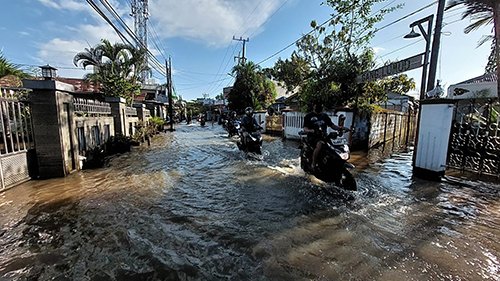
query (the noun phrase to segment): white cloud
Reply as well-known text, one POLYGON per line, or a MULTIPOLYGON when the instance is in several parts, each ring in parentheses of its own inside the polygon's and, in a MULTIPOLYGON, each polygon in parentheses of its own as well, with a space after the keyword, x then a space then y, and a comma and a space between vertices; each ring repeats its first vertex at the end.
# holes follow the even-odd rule
MULTIPOLYGON (((55 66, 73 67, 73 57, 79 52, 84 51, 84 49, 98 44, 102 38, 106 38, 112 43, 121 41, 117 34, 108 26, 103 24, 101 25, 82 25, 75 27, 67 27, 71 34, 68 38, 57 38, 53 39, 48 42, 39 45, 39 50, 37 54, 40 63, 44 64, 48 63, 55 66)), ((61 68, 58 73, 62 76, 71 77, 81 77, 86 73, 80 70, 65 69, 61 68)))
POLYGON ((238 37, 241 36, 247 37, 254 32, 259 31, 261 27, 283 1, 281 0, 252 1, 242 0, 185 0, 181 1, 173 0, 168 1, 162 0, 152 0, 150 3, 150 11, 151 17, 161 37, 179 37, 192 39, 203 42, 212 46, 223 46, 230 42, 233 35, 238 37))
POLYGON ((386 48, 378 47, 374 47, 372 48, 375 54, 378 54, 384 51, 385 49, 386 48))
POLYGON ((39 2, 48 7, 57 9, 62 10, 83 11, 87 10, 88 6, 85 1, 65 0, 38 0, 39 2))

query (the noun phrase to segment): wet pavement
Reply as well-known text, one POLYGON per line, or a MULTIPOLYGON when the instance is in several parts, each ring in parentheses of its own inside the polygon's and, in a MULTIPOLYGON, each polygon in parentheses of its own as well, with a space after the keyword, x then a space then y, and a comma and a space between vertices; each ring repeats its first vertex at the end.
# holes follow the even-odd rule
POLYGON ((267 137, 263 147, 265 156, 262 161, 246 159, 220 126, 181 125, 176 132, 156 136, 149 147, 137 147, 130 153, 114 157, 106 168, 79 172, 66 178, 28 182, 0 194, 0 280, 500 280, 500 186, 492 183, 451 178, 440 183, 411 179, 411 153, 394 154, 391 158, 366 165, 355 172, 359 192, 345 192, 307 176, 299 169, 298 143, 267 137))

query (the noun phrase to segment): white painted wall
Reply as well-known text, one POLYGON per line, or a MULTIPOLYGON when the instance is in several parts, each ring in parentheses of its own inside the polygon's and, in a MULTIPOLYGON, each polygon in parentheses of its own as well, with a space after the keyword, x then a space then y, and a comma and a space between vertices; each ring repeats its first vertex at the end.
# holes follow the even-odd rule
POLYGON ((416 167, 436 172, 444 172, 446 168, 446 162, 451 125, 454 109, 454 105, 449 103, 445 104, 421 104, 421 113, 418 139, 416 151, 415 165, 416 167))

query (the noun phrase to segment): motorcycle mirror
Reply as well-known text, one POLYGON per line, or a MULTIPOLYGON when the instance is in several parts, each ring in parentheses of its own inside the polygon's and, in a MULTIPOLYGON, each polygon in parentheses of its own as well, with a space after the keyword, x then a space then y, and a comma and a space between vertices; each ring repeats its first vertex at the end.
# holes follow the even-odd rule
POLYGON ((344 127, 344 125, 346 117, 342 114, 341 114, 338 119, 339 120, 338 123, 339 123, 338 126, 343 127, 344 127))

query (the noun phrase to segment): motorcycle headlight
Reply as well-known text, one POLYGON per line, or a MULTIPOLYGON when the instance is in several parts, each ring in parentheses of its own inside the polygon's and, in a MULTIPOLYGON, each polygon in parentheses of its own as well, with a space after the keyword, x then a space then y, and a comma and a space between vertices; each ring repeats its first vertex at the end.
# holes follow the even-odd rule
POLYGON ((342 160, 348 160, 349 158, 349 153, 347 152, 343 152, 345 153, 340 153, 339 156, 340 156, 342 160))

